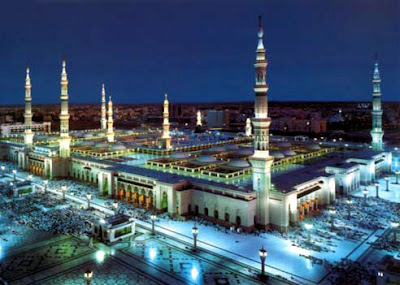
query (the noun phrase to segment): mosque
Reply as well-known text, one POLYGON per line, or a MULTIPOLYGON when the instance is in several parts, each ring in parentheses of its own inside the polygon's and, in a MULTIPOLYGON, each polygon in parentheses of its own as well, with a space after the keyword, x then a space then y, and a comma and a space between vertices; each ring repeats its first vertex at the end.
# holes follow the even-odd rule
MULTIPOLYGON (((184 220, 197 216, 227 227, 241 227, 245 232, 258 228, 272 228, 284 231, 309 215, 333 203, 337 195, 346 195, 359 187, 370 183, 392 171, 398 171, 397 167, 399 154, 395 151, 385 150, 383 142, 380 78, 378 64, 375 63, 373 75, 373 126, 371 131, 372 143, 371 147, 358 146, 354 144, 334 143, 323 141, 299 141, 289 137, 279 137, 268 134, 271 121, 268 114, 268 86, 266 82, 267 61, 263 38, 264 33, 260 16, 255 64, 255 113, 253 118, 246 121, 245 135, 213 133, 207 131, 191 132, 171 131, 169 120, 169 99, 165 93, 162 130, 116 130, 113 125, 113 103, 110 95, 106 106, 106 91, 103 83, 101 94, 101 129, 78 131, 69 131, 68 84, 65 59, 62 63, 60 128, 59 132, 33 133, 31 83, 29 67, 26 72, 25 97, 25 133, 4 138, 0 144, 1 159, 15 162, 20 169, 51 179, 67 178, 98 186, 99 195, 116 199, 156 212, 165 212, 174 217, 184 220)), ((200 110, 197 114, 196 130, 203 129, 200 110)))

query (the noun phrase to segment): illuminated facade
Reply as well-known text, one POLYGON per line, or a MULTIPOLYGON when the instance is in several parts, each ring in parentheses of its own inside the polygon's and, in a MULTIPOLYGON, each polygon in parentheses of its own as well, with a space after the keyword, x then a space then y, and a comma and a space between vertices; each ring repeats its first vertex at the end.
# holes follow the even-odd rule
POLYGON ((373 74, 373 99, 372 122, 372 128, 371 132, 372 142, 372 149, 375 151, 383 151, 383 137, 384 133, 382 129, 382 115, 383 113, 381 103, 381 94, 380 83, 381 81, 379 71, 378 64, 376 61, 373 74))

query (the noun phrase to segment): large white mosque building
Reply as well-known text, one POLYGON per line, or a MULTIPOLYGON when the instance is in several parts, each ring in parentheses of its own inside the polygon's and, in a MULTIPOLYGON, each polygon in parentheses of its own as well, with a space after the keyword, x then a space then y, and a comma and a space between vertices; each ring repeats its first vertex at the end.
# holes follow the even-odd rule
MULTIPOLYGON (((240 227, 247 231, 257 228, 273 228, 283 231, 300 220, 334 202, 337 195, 345 195, 389 172, 392 168, 392 151, 384 151, 382 124, 380 77, 377 62, 373 74, 373 123, 371 148, 360 148, 339 143, 335 145, 308 141, 300 142, 288 138, 284 141, 270 140, 269 128, 271 121, 268 114, 267 58, 263 38, 264 34, 260 17, 255 63, 255 104, 254 118, 247 120, 245 138, 230 134, 215 136, 211 134, 189 134, 170 130, 167 93, 165 93, 162 131, 154 130, 116 130, 113 124, 113 105, 110 95, 106 109, 106 91, 103 83, 101 90, 101 128, 97 130, 69 131, 68 84, 65 59, 62 63, 61 92, 60 131, 37 135, 32 130, 32 98, 31 73, 27 69, 25 91, 25 131, 23 135, 5 140, 0 144, 0 156, 5 160, 15 161, 19 168, 50 179, 68 178, 96 185, 100 195, 110 196, 136 206, 159 212, 167 212, 172 216, 182 219, 188 219, 195 215, 222 225, 240 227)), ((201 113, 197 114, 197 125, 201 126, 201 113)))

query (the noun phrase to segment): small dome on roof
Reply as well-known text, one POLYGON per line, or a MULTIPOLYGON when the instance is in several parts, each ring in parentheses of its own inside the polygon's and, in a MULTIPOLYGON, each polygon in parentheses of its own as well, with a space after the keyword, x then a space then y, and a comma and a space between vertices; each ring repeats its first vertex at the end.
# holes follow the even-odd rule
POLYGON ((103 148, 108 146, 108 143, 103 142, 99 142, 94 145, 96 148, 103 148))
POLYGON ((281 148, 288 148, 292 147, 292 144, 289 142, 281 142, 277 143, 277 146, 281 148))
POLYGON ((308 144, 307 149, 312 150, 319 150, 322 148, 317 144, 312 144, 310 145, 309 146, 308 144))
POLYGON ((295 156, 296 154, 297 153, 292 150, 286 150, 282 152, 284 153, 283 154, 286 156, 295 156))
POLYGON ((189 154, 188 153, 178 152, 173 154, 172 153, 171 158, 181 159, 189 157, 189 154))
POLYGON ((239 149, 238 145, 234 144, 228 144, 230 145, 226 145, 225 148, 227 150, 238 150, 239 149))
POLYGON ((217 160, 216 158, 210 155, 202 155, 204 156, 200 156, 196 159, 198 162, 209 163, 216 162, 217 160))
POLYGON ((225 147, 217 146, 215 146, 211 148, 208 150, 211 152, 221 152, 225 151, 225 147))
POLYGON ((93 134, 90 132, 86 133, 82 136, 85 138, 89 138, 93 137, 93 134))
POLYGON ((251 166, 250 163, 242 159, 232 159, 227 165, 232 167, 236 167, 243 168, 249 167, 251 166))
POLYGON ((124 133, 127 134, 133 134, 133 131, 131 130, 125 130, 124 133))
POLYGON ((127 148, 122 144, 115 144, 111 146, 111 149, 114 150, 123 150, 127 148))
POLYGON ((245 148, 238 150, 236 153, 237 155, 250 156, 254 154, 254 152, 252 148, 245 148))
POLYGON ((276 159, 281 159, 285 158, 285 156, 282 152, 278 151, 271 151, 270 154, 272 156, 276 159))

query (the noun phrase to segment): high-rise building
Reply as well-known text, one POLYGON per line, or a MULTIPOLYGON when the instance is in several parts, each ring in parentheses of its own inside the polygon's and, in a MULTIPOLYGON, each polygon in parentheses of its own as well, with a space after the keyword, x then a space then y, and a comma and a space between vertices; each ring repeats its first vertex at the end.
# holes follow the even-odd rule
POLYGON ((382 115, 383 113, 381 103, 381 95, 380 82, 381 82, 378 65, 378 63, 376 60, 373 75, 373 92, 372 127, 371 133, 372 141, 372 149, 375 151, 383 151, 383 137, 384 133, 382 130, 382 115))
POLYGON ((268 86, 266 82, 266 70, 267 66, 266 53, 263 42, 263 34, 264 34, 261 21, 261 16, 259 16, 259 20, 258 43, 256 53, 256 59, 254 65, 256 72, 256 82, 254 87, 255 95, 255 117, 253 118, 254 138, 254 155, 250 157, 253 173, 253 189, 258 193, 257 206, 256 225, 263 228, 269 227, 269 194, 271 182, 271 168, 273 161, 273 157, 269 155, 269 128, 271 120, 268 116, 268 109, 267 96, 268 86))

